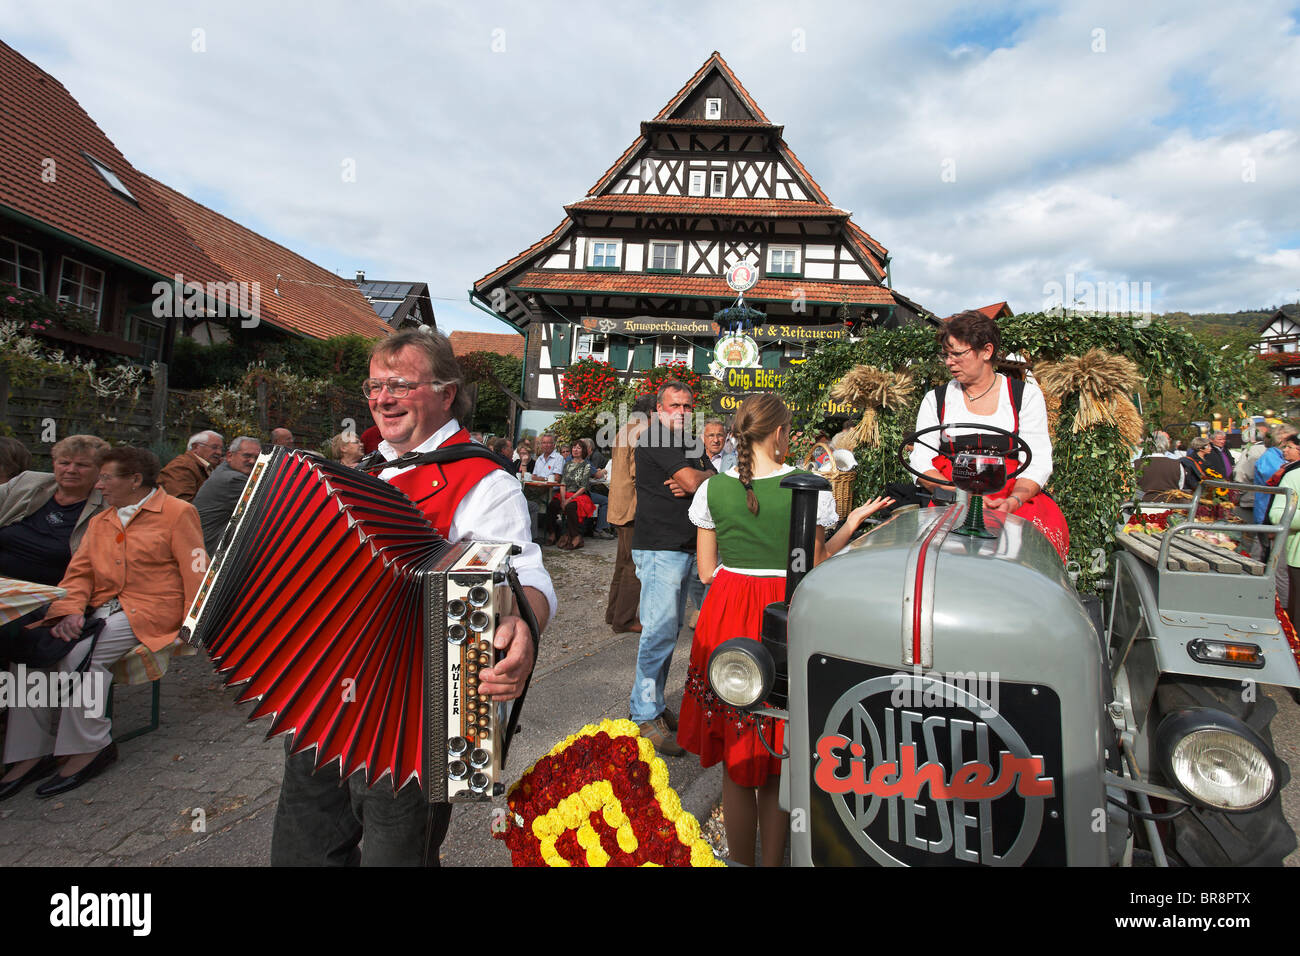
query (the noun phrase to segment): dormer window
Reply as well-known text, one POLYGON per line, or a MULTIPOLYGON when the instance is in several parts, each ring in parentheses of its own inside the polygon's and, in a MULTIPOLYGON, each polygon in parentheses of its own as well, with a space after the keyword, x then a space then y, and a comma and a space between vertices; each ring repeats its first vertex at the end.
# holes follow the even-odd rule
POLYGON ((138 204, 136 199, 122 181, 110 168, 83 150, 82 155, 111 188, 115 192, 132 202, 138 204))
POLYGON ((720 120, 722 117, 722 102, 721 98, 706 98, 705 103, 705 120, 720 120))

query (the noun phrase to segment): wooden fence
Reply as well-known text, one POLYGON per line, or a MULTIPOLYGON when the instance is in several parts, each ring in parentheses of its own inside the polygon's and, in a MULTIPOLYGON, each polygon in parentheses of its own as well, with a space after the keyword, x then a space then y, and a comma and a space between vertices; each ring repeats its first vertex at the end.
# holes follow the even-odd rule
MULTIPOLYGON (((32 383, 12 383, 6 373, 0 370, 0 421, 11 435, 24 443, 33 456, 35 470, 50 470, 50 450, 54 443, 71 434, 95 434, 115 445, 124 444, 150 447, 164 463, 184 449, 186 439, 195 432, 215 427, 201 408, 199 393, 168 388, 166 366, 159 366, 154 381, 142 384, 137 395, 129 393, 101 396, 51 380, 40 379, 32 383)), ((373 424, 364 398, 339 389, 329 389, 323 398, 296 396, 275 391, 260 383, 256 399, 259 434, 253 436, 267 442, 272 428, 287 427, 294 433, 296 446, 319 451, 329 438, 351 425, 358 434, 373 424)), ((226 442, 238 436, 225 434, 226 442)))

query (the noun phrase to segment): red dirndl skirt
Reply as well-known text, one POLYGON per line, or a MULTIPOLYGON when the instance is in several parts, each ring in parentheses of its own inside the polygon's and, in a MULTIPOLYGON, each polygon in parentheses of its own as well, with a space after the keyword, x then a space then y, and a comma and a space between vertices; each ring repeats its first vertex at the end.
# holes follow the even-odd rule
MULTIPOLYGON (((571 493, 568 500, 575 505, 577 521, 582 522, 596 513, 596 506, 593 500, 585 490, 577 493, 571 493)), ((559 504, 559 492, 558 491, 551 497, 559 504)))
MULTIPOLYGON (((1068 562, 1069 546, 1069 531, 1067 523, 1057 504, 1046 492, 1041 491, 1015 511, 1015 515, 1031 523, 1046 536, 1058 554, 1063 563, 1068 562)), ((951 461, 941 456, 936 456, 933 460, 934 466, 945 478, 951 480, 951 461)), ((1008 481, 995 497, 1005 497, 1013 492, 1015 481, 1008 481)))
POLYGON ((781 761, 769 754, 759 739, 760 732, 776 753, 783 752, 783 725, 777 720, 739 712, 713 695, 708 686, 707 667, 709 656, 719 644, 736 636, 760 639, 763 608, 784 599, 786 580, 782 577, 760 577, 735 573, 723 568, 716 573, 697 622, 677 738, 680 745, 700 757, 702 767, 710 767, 722 759, 734 784, 753 787, 766 783, 770 776, 781 773, 781 761))

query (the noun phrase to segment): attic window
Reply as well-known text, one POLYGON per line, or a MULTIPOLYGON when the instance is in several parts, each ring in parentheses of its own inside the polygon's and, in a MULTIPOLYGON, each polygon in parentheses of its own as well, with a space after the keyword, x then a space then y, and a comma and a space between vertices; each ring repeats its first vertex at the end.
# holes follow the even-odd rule
POLYGON ((705 120, 720 120, 722 117, 722 103, 721 98, 706 98, 705 103, 705 120))
POLYGON ((110 168, 87 153, 83 151, 82 155, 107 183, 112 190, 132 202, 138 204, 136 199, 121 180, 110 168))

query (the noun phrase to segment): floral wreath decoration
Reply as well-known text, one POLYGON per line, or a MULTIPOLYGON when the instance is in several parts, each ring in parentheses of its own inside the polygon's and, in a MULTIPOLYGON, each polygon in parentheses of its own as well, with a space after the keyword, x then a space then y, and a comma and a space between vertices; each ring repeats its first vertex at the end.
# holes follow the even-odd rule
POLYGON ((493 835, 510 849, 513 866, 683 866, 706 867, 725 865, 701 837, 697 819, 682 808, 679 796, 669 785, 667 768, 650 741, 640 736, 635 722, 624 719, 587 725, 557 744, 548 754, 538 759, 510 789, 507 800, 509 809, 504 828, 493 835))

